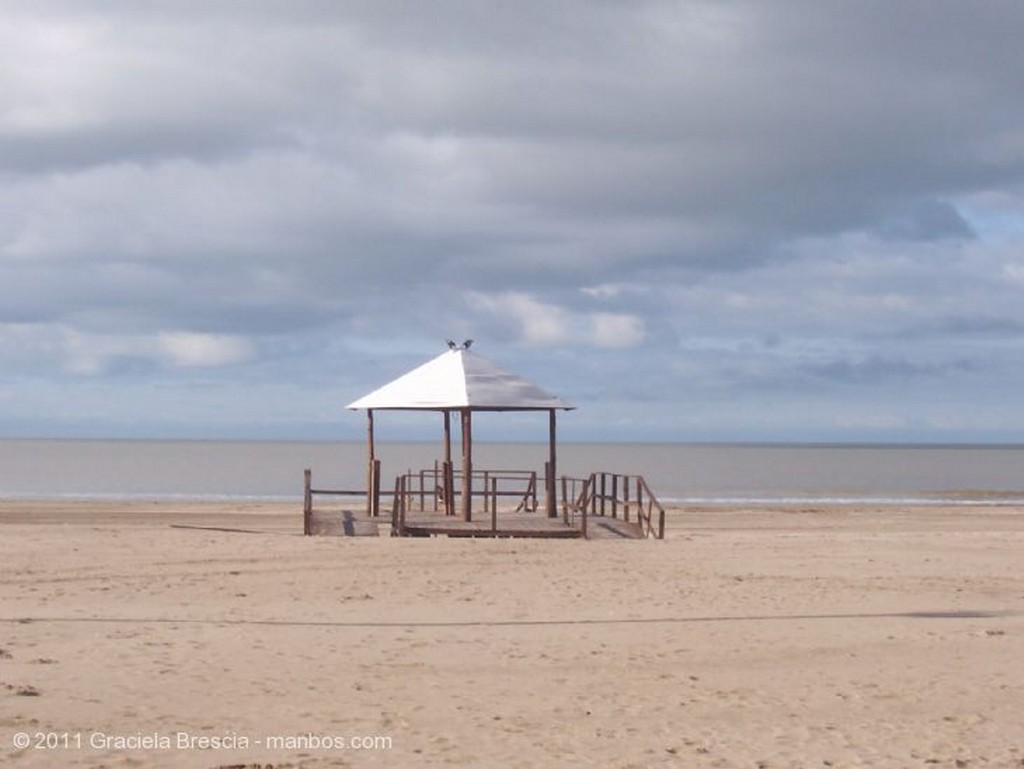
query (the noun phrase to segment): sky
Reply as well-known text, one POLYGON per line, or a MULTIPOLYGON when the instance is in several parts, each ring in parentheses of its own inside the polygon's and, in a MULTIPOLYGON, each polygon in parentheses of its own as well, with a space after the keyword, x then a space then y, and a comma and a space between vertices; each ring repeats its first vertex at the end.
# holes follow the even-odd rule
MULTIPOLYGON (((578 406, 560 420, 561 436, 570 440, 1024 442, 1024 45, 1024 3, 892 0, 401 2, 146 0, 3 0, 0 18, 0 437, 360 439, 365 419, 345 404, 445 350, 445 339, 474 338, 474 351, 578 406)), ((497 440, 546 440, 546 424, 495 414, 483 429, 497 440)), ((398 438, 434 435, 436 418, 393 414, 377 423, 398 438)))

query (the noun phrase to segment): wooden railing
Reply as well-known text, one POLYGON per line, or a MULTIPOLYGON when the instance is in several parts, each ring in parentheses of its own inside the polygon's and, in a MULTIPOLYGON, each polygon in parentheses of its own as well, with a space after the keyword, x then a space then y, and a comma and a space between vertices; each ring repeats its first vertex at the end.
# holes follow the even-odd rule
POLYGON ((574 528, 578 526, 583 537, 587 538, 587 517, 591 505, 590 500, 594 478, 592 474, 588 479, 582 479, 562 476, 560 480, 561 490, 561 505, 564 523, 574 528))
POLYGON ((310 536, 313 532, 314 496, 366 497, 366 489, 353 490, 349 489, 323 489, 313 488, 311 470, 305 468, 304 473, 303 516, 303 535, 310 536))
POLYGON ((638 524, 644 537, 664 538, 665 528, 665 511, 642 476, 602 472, 595 472, 585 479, 563 477, 561 481, 563 514, 567 523, 575 526, 575 518, 579 518, 582 531, 586 537, 587 516, 596 516, 618 518, 638 524))
POLYGON ((407 480, 408 482, 409 474, 396 477, 393 501, 392 514, 392 536, 405 536, 405 525, 406 517, 410 504, 407 480))
MULTIPOLYGON (((578 529, 586 537, 589 517, 620 518, 628 523, 635 523, 645 538, 663 539, 665 534, 665 511, 642 476, 597 472, 584 479, 562 476, 560 480, 562 516, 566 525, 578 529)), ((454 515, 453 497, 457 493, 456 482, 461 486, 461 474, 453 472, 450 463, 439 462, 431 469, 407 472, 396 477, 392 505, 392 531, 400 536, 405 532, 406 513, 433 511, 454 515)), ((511 499, 518 502, 515 512, 536 512, 538 508, 538 475, 535 471, 483 470, 473 472, 472 497, 483 499, 483 513, 491 515, 493 527, 497 527, 498 506, 501 499, 511 499)), ((379 461, 375 461, 369 472, 369 480, 376 492, 368 496, 365 490, 313 488, 310 469, 304 470, 304 535, 313 534, 314 496, 323 495, 366 498, 368 514, 372 517, 379 515, 379 461)))
MULTIPOLYGON (((460 477, 443 464, 433 470, 410 471, 396 477, 392 505, 392 535, 403 537, 406 533, 407 514, 411 512, 436 512, 453 510, 453 504, 445 504, 446 489, 453 489, 453 480, 460 477), (438 478, 442 478, 448 472, 449 484, 438 483, 438 478)), ((509 497, 520 500, 514 511, 536 512, 537 506, 537 473, 530 471, 500 471, 489 470, 473 472, 473 478, 482 480, 482 489, 474 481, 472 497, 483 497, 483 514, 490 514, 492 531, 498 532, 498 504, 501 497, 509 497), (509 489, 508 483, 517 484, 519 488, 509 489)))
POLYGON ((665 531, 665 510, 648 486, 643 476, 636 475, 637 519, 646 538, 650 538, 652 534, 658 539, 664 539, 665 531))
MULTIPOLYGON (((450 463, 438 462, 433 468, 407 472, 396 478, 396 494, 401 494, 407 511, 443 511, 449 515, 455 514, 453 498, 461 492, 462 473, 454 471, 450 463), (446 500, 446 495, 453 499, 446 500)), ((499 500, 510 498, 518 501, 515 512, 535 512, 538 508, 538 474, 534 471, 500 470, 482 470, 472 472, 472 498, 483 498, 483 513, 497 512, 499 500)))

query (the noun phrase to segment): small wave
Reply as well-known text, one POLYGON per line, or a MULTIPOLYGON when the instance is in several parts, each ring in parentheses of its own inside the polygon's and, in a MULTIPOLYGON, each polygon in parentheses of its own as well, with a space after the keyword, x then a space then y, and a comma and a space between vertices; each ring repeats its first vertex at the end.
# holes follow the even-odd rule
POLYGON ((302 495, 244 494, 174 493, 90 492, 86 493, 70 492, 51 493, 33 492, 0 492, 0 499, 12 501, 117 502, 217 502, 225 503, 238 502, 293 502, 301 505, 302 495))
POLYGON ((1013 506, 1024 505, 1024 497, 1002 497, 982 496, 976 498, 959 496, 953 497, 867 496, 861 497, 829 496, 677 496, 660 498, 664 504, 683 505, 736 506, 809 505, 853 506, 863 505, 894 506, 1013 506))

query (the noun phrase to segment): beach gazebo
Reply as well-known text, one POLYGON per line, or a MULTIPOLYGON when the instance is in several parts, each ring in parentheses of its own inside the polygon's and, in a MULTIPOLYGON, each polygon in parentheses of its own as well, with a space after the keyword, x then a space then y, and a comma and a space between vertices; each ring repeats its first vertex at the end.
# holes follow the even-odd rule
POLYGON ((444 478, 445 501, 449 506, 454 498, 451 450, 451 415, 457 412, 461 425, 462 482, 461 489, 461 514, 464 521, 472 519, 472 417, 475 412, 547 412, 549 416, 549 445, 547 469, 546 507, 548 517, 557 517, 555 484, 556 470, 556 412, 575 408, 525 379, 470 351, 468 341, 460 346, 449 341, 449 350, 348 405, 351 410, 366 410, 369 460, 368 499, 371 506, 376 506, 380 480, 376 476, 376 450, 374 440, 374 412, 381 410, 433 411, 442 413, 445 469, 444 478))

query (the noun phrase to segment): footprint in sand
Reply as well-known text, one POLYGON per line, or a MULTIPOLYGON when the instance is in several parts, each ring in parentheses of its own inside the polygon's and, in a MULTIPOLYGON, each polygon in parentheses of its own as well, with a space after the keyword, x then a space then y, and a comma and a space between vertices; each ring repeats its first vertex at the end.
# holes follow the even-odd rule
POLYGON ((5 689, 16 696, 33 697, 41 696, 41 692, 36 687, 29 685, 22 685, 18 686, 7 683, 0 683, 0 688, 5 689))

